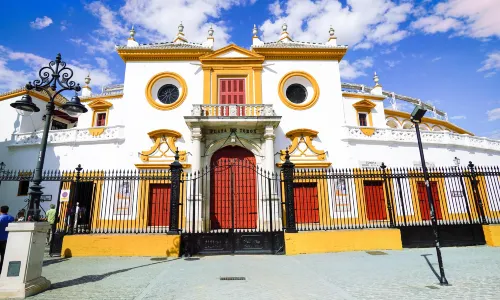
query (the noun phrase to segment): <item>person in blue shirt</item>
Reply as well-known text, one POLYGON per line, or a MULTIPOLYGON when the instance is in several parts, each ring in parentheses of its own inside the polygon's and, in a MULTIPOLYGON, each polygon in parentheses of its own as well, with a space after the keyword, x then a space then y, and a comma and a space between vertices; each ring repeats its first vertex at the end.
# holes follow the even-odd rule
POLYGON ((7 228, 8 224, 14 221, 14 217, 13 217, 8 214, 9 208, 8 206, 1 206, 0 209, 0 253, 1 257, 0 262, 0 272, 1 274, 5 253, 8 236, 8 232, 6 230, 6 226, 7 228))

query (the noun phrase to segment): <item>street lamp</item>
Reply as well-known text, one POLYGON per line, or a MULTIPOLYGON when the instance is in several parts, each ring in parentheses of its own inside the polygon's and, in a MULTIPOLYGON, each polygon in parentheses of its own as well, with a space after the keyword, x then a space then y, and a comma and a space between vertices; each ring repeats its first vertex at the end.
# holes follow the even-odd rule
POLYGON ((448 285, 448 282, 445 276, 444 268, 442 258, 440 247, 438 230, 434 204, 432 193, 429 180, 429 176, 425 162, 422 143, 421 140, 419 124, 421 123, 422 118, 425 114, 427 110, 421 106, 417 104, 411 114, 410 120, 415 125, 418 144, 423 172, 427 195, 428 200, 430 209, 431 222, 435 239, 435 245, 438 262, 439 266, 440 274, 440 285, 448 285))
MULTIPOLYGON (((52 118, 54 113, 56 97, 64 91, 75 91, 75 95, 61 107, 65 112, 74 117, 78 117, 82 113, 88 112, 86 108, 82 105, 76 93, 81 90, 80 85, 70 80, 73 76, 73 70, 67 67, 65 62, 61 61, 61 55, 57 54, 55 61, 50 62, 48 66, 42 67, 39 71, 39 79, 34 80, 32 85, 30 81, 26 86, 27 90, 43 91, 50 98, 46 106, 45 124, 41 142, 41 146, 33 179, 33 183, 30 187, 28 217, 32 216, 33 221, 38 221, 39 217, 39 212, 40 198, 43 193, 40 184, 42 180, 42 173, 47 145, 48 135, 52 118), (61 88, 57 91, 58 86, 61 88)), ((22 116, 32 115, 35 112, 41 111, 33 102, 31 97, 28 92, 19 100, 10 105, 22 116)))

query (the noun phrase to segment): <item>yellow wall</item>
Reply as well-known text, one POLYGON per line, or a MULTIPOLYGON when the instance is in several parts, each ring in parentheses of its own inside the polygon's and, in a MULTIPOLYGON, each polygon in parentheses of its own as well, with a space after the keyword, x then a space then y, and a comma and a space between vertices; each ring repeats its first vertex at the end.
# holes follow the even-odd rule
POLYGON ((78 256, 166 256, 175 257, 179 256, 180 248, 180 235, 117 235, 93 235, 68 235, 64 237, 61 255, 65 257, 78 256))
POLYGON ((325 231, 317 231, 293 233, 285 233, 285 247, 287 255, 336 252, 349 251, 382 250, 401 250, 402 246, 400 229, 362 229, 360 230, 347 230, 325 231))
POLYGON ((491 246, 500 247, 500 225, 483 225, 483 230, 486 242, 487 245, 491 246))

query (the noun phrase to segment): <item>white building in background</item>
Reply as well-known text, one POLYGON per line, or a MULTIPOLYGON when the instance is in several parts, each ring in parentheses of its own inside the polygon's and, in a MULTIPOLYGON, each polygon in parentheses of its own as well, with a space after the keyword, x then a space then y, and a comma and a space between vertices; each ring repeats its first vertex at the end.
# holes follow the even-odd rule
MULTIPOLYGON (((445 113, 417 99, 385 91, 375 73, 375 87, 344 83, 340 81, 339 63, 349 48, 337 44, 333 29, 329 29, 330 39, 324 43, 297 42, 292 39, 285 24, 278 42, 261 42, 254 27, 252 48, 246 49, 233 44, 214 50, 215 32, 210 28, 206 41, 201 44, 189 42, 180 24, 178 34, 173 42, 138 44, 133 28, 126 45, 115 47, 126 65, 123 84, 105 87, 101 92, 92 91, 89 86, 91 74, 86 79, 81 98, 90 111, 75 119, 58 109, 52 123, 44 170, 70 170, 81 164, 85 170, 134 169, 166 169, 174 158, 174 150, 178 147, 185 172, 195 172, 222 157, 254 157, 256 164, 273 172, 284 162, 284 150, 289 148, 292 162, 299 168, 351 168, 379 166, 383 162, 390 167, 413 167, 420 164, 415 132, 409 119, 409 113, 398 110, 398 102, 424 105, 429 111, 421 126, 426 158, 432 166, 451 166, 455 157, 481 165, 499 165, 500 141, 479 137, 449 122, 445 113)), ((17 89, 0 95, 0 158, 10 170, 32 170, 36 163, 43 126, 46 97, 36 92, 17 89), (41 111, 30 116, 18 116, 10 105, 27 93, 31 95, 41 111)), ((27 193, 27 183, 3 181, 0 187, 0 202, 8 204, 16 211, 23 206, 27 193)), ((57 201, 59 182, 44 182, 45 193, 53 196, 52 202, 57 201)), ((67 100, 61 96, 57 100, 58 107, 67 100)))

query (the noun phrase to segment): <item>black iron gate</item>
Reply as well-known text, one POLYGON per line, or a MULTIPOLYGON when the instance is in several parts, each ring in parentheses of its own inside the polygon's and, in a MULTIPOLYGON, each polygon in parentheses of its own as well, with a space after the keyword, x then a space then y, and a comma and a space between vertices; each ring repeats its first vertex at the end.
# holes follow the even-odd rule
POLYGON ((281 209, 281 200, 279 196, 280 182, 279 175, 262 169, 255 165, 254 161, 242 157, 216 160, 211 166, 192 174, 183 174, 181 185, 181 204, 180 208, 182 233, 181 253, 188 255, 201 254, 273 254, 284 253, 284 239, 281 209))

